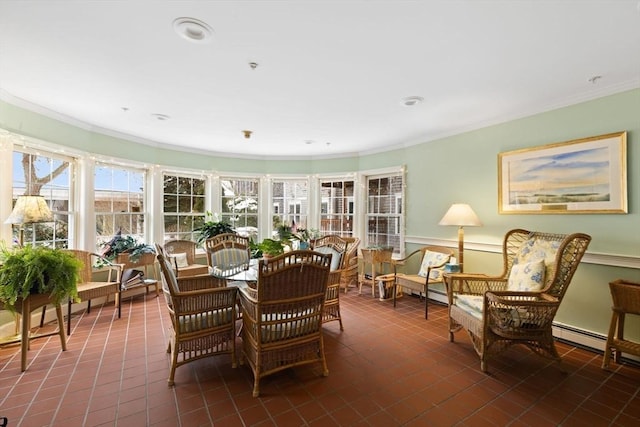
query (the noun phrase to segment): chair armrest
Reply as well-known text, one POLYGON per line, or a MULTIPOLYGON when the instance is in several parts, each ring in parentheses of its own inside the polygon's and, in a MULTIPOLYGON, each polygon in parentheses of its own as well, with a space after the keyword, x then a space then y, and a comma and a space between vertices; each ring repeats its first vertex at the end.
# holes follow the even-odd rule
POLYGON ((443 275, 445 285, 447 292, 449 305, 453 304, 455 294, 467 294, 482 295, 488 291, 505 291, 508 281, 506 278, 499 276, 490 276, 483 274, 453 273, 446 273, 443 275))
POLYGON ((404 266, 409 259, 415 255, 423 252, 420 250, 416 250, 404 258, 400 259, 392 259, 391 262, 394 272, 393 270, 394 275, 397 274, 397 266, 404 266))

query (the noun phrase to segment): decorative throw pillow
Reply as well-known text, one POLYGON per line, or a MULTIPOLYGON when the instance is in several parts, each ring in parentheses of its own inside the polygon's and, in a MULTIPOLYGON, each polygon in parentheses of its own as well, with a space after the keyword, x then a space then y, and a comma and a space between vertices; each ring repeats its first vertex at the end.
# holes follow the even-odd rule
POLYGON ((545 263, 544 259, 539 259, 541 260, 526 263, 514 264, 512 267, 508 280, 507 290, 512 291, 539 291, 544 287, 545 269, 545 263))
POLYGON ((179 268, 184 268, 189 266, 186 253, 178 253, 170 255, 170 258, 175 259, 175 265, 179 268))
MULTIPOLYGON (((444 266, 445 263, 449 261, 450 255, 448 254, 426 250, 423 257, 421 266, 418 275, 422 277, 426 277, 427 273, 429 267, 439 266, 444 266)), ((433 279, 433 275, 429 278, 433 279)))
POLYGON ((515 259, 514 260, 514 264, 520 264, 535 261, 542 259, 549 265, 553 264, 560 244, 560 242, 540 239, 530 239, 525 241, 519 249, 515 259))

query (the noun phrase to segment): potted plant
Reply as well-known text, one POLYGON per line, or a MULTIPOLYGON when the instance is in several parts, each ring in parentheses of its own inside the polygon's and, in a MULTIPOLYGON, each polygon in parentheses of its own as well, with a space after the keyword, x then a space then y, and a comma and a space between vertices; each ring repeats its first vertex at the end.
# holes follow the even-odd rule
POLYGON ((202 226, 195 228, 194 230, 197 234, 196 243, 201 246, 206 240, 217 235, 225 233, 234 233, 235 231, 231 224, 223 220, 219 220, 217 213, 213 214, 207 210, 207 218, 212 218, 203 223, 202 226))
POLYGON ((293 234, 293 238, 298 241, 298 249, 305 250, 310 248, 310 244, 312 237, 311 231, 303 228, 299 228, 296 233, 293 234))
POLYGON ((0 300, 8 310, 15 311, 16 300, 25 298, 32 294, 49 294, 53 303, 58 304, 70 298, 77 301, 77 284, 82 263, 73 255, 60 249, 54 249, 42 246, 34 247, 29 245, 19 248, 7 249, 3 244, 0 248, 1 255, 0 276, 0 300))
POLYGON ((284 253, 284 245, 281 241, 273 239, 265 238, 258 246, 258 247, 262 253, 263 257, 266 258, 273 257, 284 253))
POLYGON ((103 249, 102 254, 108 261, 113 261, 124 264, 134 263, 138 263, 145 254, 155 254, 155 250, 153 246, 138 242, 133 236, 127 235, 123 237, 119 230, 115 237, 102 245, 103 249))

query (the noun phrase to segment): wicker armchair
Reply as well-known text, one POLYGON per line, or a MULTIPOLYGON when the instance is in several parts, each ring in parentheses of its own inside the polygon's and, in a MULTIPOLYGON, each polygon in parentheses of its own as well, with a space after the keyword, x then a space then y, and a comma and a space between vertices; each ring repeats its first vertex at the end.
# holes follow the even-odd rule
POLYGON ((177 273, 178 277, 196 276, 200 274, 209 274, 209 267, 203 264, 198 264, 196 261, 196 242, 192 242, 191 240, 170 240, 164 244, 165 253, 170 261, 173 268, 177 273))
POLYGON ((347 293, 350 286, 358 287, 358 252, 360 241, 360 239, 356 237, 343 237, 348 245, 343 266, 340 282, 340 287, 344 288, 344 292, 347 293))
POLYGON ((225 287, 225 280, 207 275, 191 276, 177 278, 171 264, 161 246, 156 244, 157 257, 160 265, 163 289, 172 324, 167 351, 171 356, 171 366, 168 381, 169 386, 173 386, 176 368, 192 361, 207 357, 224 354, 231 354, 232 367, 236 368, 235 335, 237 287, 225 287))
POLYGON ((614 356, 615 363, 620 363, 621 359, 621 354, 625 353, 636 356, 640 356, 640 340, 629 339, 624 337, 625 321, 626 315, 640 316, 640 283, 620 279, 609 283, 613 303, 612 310, 612 315, 606 343, 602 366, 603 369, 608 369, 613 350, 615 351, 614 356))
MULTIPOLYGON (((80 272, 80 276, 81 282, 77 284, 78 296, 81 301, 87 301, 87 314, 91 309, 91 299, 103 297, 108 301, 110 295, 114 295, 119 319, 121 316, 121 278, 123 270, 123 265, 112 263, 98 254, 82 250, 67 249, 66 251, 72 254, 83 263, 83 267, 80 272), (93 267, 98 261, 105 266, 108 272, 106 280, 100 281, 94 281, 93 276, 93 267)), ((71 314, 73 301, 70 299, 67 306, 67 335, 71 334, 71 314)))
POLYGON ((243 354, 254 374, 253 397, 259 396, 259 382, 261 378, 285 369, 305 364, 321 362, 324 376, 329 375, 324 352, 322 329, 322 315, 329 272, 331 255, 305 250, 307 251, 294 251, 266 260, 262 259, 259 263, 258 281, 255 288, 249 287, 240 287, 240 297, 243 313, 242 342, 243 354))
POLYGON ((476 351, 480 357, 482 371, 486 372, 489 360, 510 346, 517 344, 524 345, 537 354, 561 362, 560 357, 556 349, 552 333, 552 322, 574 274, 591 240, 590 236, 579 233, 568 235, 546 233, 515 229, 506 233, 503 244, 503 255, 504 269, 502 274, 494 277, 481 274, 456 273, 444 275, 447 287, 449 307, 449 341, 454 342, 454 333, 461 329, 467 330, 476 351))
POLYGON ((340 325, 340 330, 344 331, 340 311, 339 296, 342 276, 346 259, 345 254, 349 244, 342 238, 336 235, 328 235, 315 240, 313 247, 313 251, 332 255, 330 271, 323 313, 323 323, 334 321, 338 321, 340 325))
POLYGON ((248 269, 251 257, 249 238, 233 233, 224 233, 205 240, 205 246, 207 253, 207 260, 210 272, 217 277, 227 278, 237 274, 248 269))
POLYGON ((443 273, 445 264, 449 262, 454 253, 451 249, 438 246, 426 246, 413 252, 405 258, 393 261, 393 288, 392 292, 394 308, 396 305, 398 286, 418 292, 425 297, 425 319, 428 319, 428 284, 443 283, 443 273), (417 273, 398 272, 398 267, 403 266, 411 259, 418 255, 421 261, 417 273))

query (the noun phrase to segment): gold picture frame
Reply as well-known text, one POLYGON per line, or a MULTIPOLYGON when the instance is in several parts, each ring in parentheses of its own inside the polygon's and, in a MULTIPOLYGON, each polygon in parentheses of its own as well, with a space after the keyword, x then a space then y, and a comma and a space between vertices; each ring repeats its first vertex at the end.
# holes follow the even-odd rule
POLYGON ((620 132, 506 152, 498 153, 498 198, 500 214, 546 214, 627 213, 627 170, 626 149, 627 131, 620 132))

